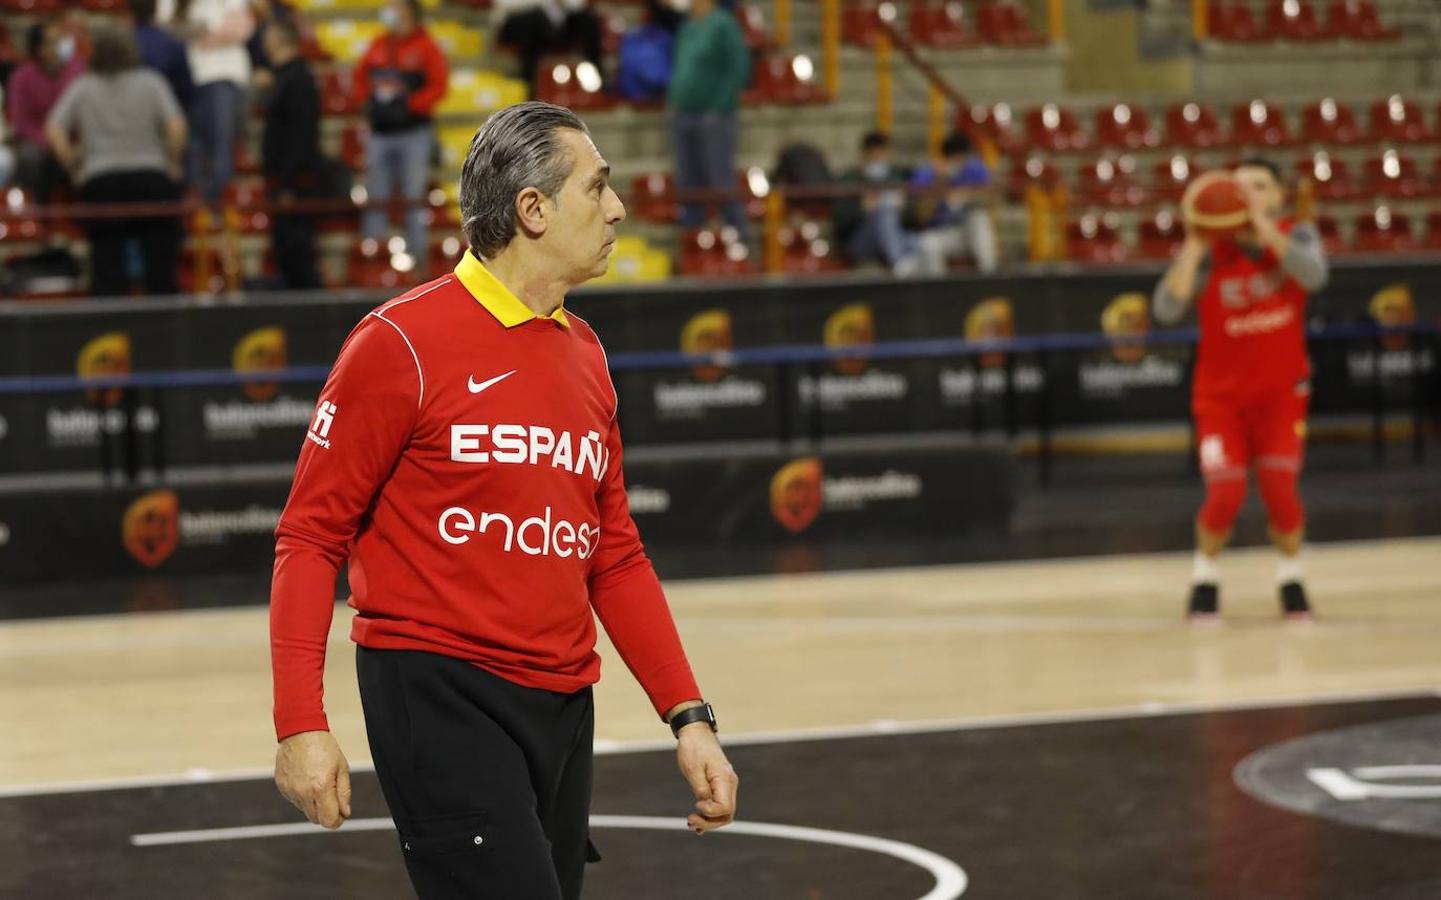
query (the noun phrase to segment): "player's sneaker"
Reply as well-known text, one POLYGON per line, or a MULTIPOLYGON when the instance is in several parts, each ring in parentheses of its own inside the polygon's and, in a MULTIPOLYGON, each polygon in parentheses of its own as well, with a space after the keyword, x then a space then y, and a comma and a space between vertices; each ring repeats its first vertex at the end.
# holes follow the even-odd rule
POLYGON ((1284 619, 1291 621, 1311 621, 1313 616, 1303 584, 1298 581, 1290 581, 1280 585, 1279 594, 1284 619))
POLYGON ((1212 621, 1217 619, 1219 615, 1219 589, 1216 584, 1208 583, 1196 583, 1192 587, 1188 605, 1187 616, 1190 621, 1212 621))

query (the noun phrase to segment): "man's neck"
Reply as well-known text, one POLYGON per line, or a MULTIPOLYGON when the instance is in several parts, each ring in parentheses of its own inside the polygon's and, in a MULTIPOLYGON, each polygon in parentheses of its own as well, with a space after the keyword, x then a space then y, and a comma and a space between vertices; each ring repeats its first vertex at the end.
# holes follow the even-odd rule
POLYGON ((542 317, 549 317, 561 306, 570 287, 568 283, 557 277, 553 271, 547 271, 525 256, 519 248, 513 247, 492 258, 483 261, 488 271, 531 311, 542 317))

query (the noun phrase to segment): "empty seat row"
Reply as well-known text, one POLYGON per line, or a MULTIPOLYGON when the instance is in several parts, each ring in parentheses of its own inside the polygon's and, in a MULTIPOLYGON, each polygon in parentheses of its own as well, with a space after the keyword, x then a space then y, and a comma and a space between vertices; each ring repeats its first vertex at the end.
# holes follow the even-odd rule
POLYGON ((1400 30, 1384 25, 1374 3, 1369 0, 1331 0, 1323 22, 1315 4, 1307 0, 1266 0, 1264 5, 1236 0, 1211 0, 1207 7, 1208 32, 1211 38, 1226 42, 1249 43, 1280 41, 1306 43, 1346 40, 1367 42, 1393 40, 1400 37, 1400 30))

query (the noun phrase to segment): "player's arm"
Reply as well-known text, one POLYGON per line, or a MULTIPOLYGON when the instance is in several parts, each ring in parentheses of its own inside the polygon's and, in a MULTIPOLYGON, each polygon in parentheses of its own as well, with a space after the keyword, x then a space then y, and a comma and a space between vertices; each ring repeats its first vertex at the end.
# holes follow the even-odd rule
POLYGON ((1154 290, 1152 300, 1153 316, 1159 323, 1170 324, 1179 321, 1186 313, 1204 281, 1205 275, 1204 269, 1208 253, 1207 243, 1188 227, 1185 239, 1179 252, 1154 290))
POLYGON ((313 822, 335 828, 349 813, 348 765, 329 731, 323 705, 323 679, 327 640, 334 609, 336 577, 368 507, 411 436, 421 399, 421 378, 416 360, 404 338, 388 323, 373 316, 365 318, 345 343, 321 393, 316 417, 304 441, 289 499, 278 526, 271 596, 270 629, 276 735, 279 742, 275 778, 280 791, 313 822))
POLYGON ((1303 180, 1297 191, 1295 223, 1289 231, 1284 231, 1276 221, 1253 204, 1251 211, 1252 222, 1259 240, 1273 253, 1284 271, 1308 293, 1313 293, 1324 287, 1329 277, 1329 267, 1314 219, 1314 190, 1309 180, 1303 180))
MULTIPOLYGON (((700 695, 657 575, 644 549, 629 510, 622 469, 622 448, 618 426, 613 422, 607 441, 608 464, 597 493, 602 531, 589 580, 590 602, 620 656, 647 694, 656 710, 667 722, 676 714, 699 703, 700 695)), ((708 723, 692 723, 679 730, 678 763, 696 798, 695 811, 688 816, 688 824, 699 833, 726 825, 734 818, 738 780, 708 723)))

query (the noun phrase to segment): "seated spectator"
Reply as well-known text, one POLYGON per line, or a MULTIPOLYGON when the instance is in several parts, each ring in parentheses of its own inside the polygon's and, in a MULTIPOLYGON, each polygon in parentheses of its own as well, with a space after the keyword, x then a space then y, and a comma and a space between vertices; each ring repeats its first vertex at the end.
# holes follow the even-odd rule
POLYGON ((417 266, 413 274, 422 274, 428 258, 425 202, 434 148, 432 114, 448 89, 448 64, 442 51, 424 28, 420 0, 390 0, 380 13, 387 30, 375 39, 353 71, 356 105, 363 106, 370 128, 367 156, 366 189, 370 205, 362 219, 363 237, 381 240, 388 229, 388 204, 398 192, 406 204, 405 247, 417 266))
POLYGON ((915 191, 946 188, 939 196, 933 193, 913 194, 907 218, 919 230, 920 274, 936 277, 946 274, 948 259, 964 257, 972 260, 977 270, 983 273, 993 272, 998 264, 997 243, 986 200, 991 181, 989 169, 975 153, 970 137, 963 132, 955 132, 946 138, 941 147, 942 158, 937 164, 920 167, 912 176, 911 185, 915 191))
POLYGON ((194 100, 195 90, 186 47, 182 41, 156 24, 157 0, 129 0, 128 7, 135 26, 135 36, 143 64, 159 73, 166 81, 183 110, 189 110, 194 100))
POLYGON ((854 263, 881 262, 900 278, 916 273, 919 266, 919 238, 902 228, 902 216, 906 203, 905 193, 893 187, 908 182, 912 174, 905 168, 892 161, 889 137, 882 132, 870 132, 862 140, 860 165, 843 174, 841 179, 849 189, 861 185, 891 185, 892 190, 870 190, 858 195, 844 196, 837 201, 833 217, 833 228, 836 239, 854 263))
POLYGON ((17 181, 39 204, 53 201, 56 189, 65 183, 65 173, 47 144, 45 124, 59 98, 84 70, 84 63, 77 55, 77 40, 66 29, 60 20, 34 22, 27 33, 28 60, 13 73, 7 86, 7 113, 14 132, 17 162, 17 181))
MULTIPOLYGON (((266 58, 273 68, 272 84, 264 98, 265 118, 261 163, 270 197, 280 204, 320 197, 323 164, 319 143, 321 108, 319 93, 311 67, 300 51, 300 36, 293 24, 277 17, 264 28, 266 58)), ((315 223, 313 215, 277 212, 272 217, 272 249, 282 287, 293 289, 314 289, 322 286, 316 268, 315 223)))
MULTIPOLYGON (((136 40, 130 32, 108 27, 96 32, 90 71, 76 80, 55 104, 45 130, 56 157, 78 184, 82 203, 89 205, 178 204, 181 191, 177 182, 186 139, 185 118, 168 86, 158 74, 141 66, 136 40)), ((90 244, 91 289, 97 296, 116 296, 129 292, 127 245, 132 238, 139 241, 143 259, 146 291, 153 294, 178 293, 177 265, 182 233, 178 214, 91 218, 86 227, 90 244)))
POLYGON ((189 63, 195 85, 195 100, 189 112, 192 130, 189 166, 190 177, 205 202, 213 207, 218 206, 233 178, 235 146, 243 112, 243 102, 251 79, 251 66, 246 44, 254 31, 254 21, 247 0, 191 0, 182 4, 184 19, 180 29, 187 38, 189 63))
MULTIPOLYGON (((679 191, 735 191, 737 178, 736 158, 739 124, 737 112, 741 94, 750 77, 750 60, 742 29, 733 14, 713 0, 692 0, 688 19, 678 33, 674 50, 673 72, 668 91, 672 143, 675 156, 675 184, 679 191)), ((688 230, 700 229, 705 223, 707 204, 691 202, 682 204, 680 222, 688 230)), ((748 232, 743 205, 737 198, 721 205, 726 222, 744 237, 748 232)))
POLYGON ((546 55, 575 48, 602 73, 602 29, 600 19, 586 4, 586 0, 496 0, 495 10, 500 22, 496 35, 497 44, 514 49, 520 62, 520 76, 534 89, 540 60, 546 55))

